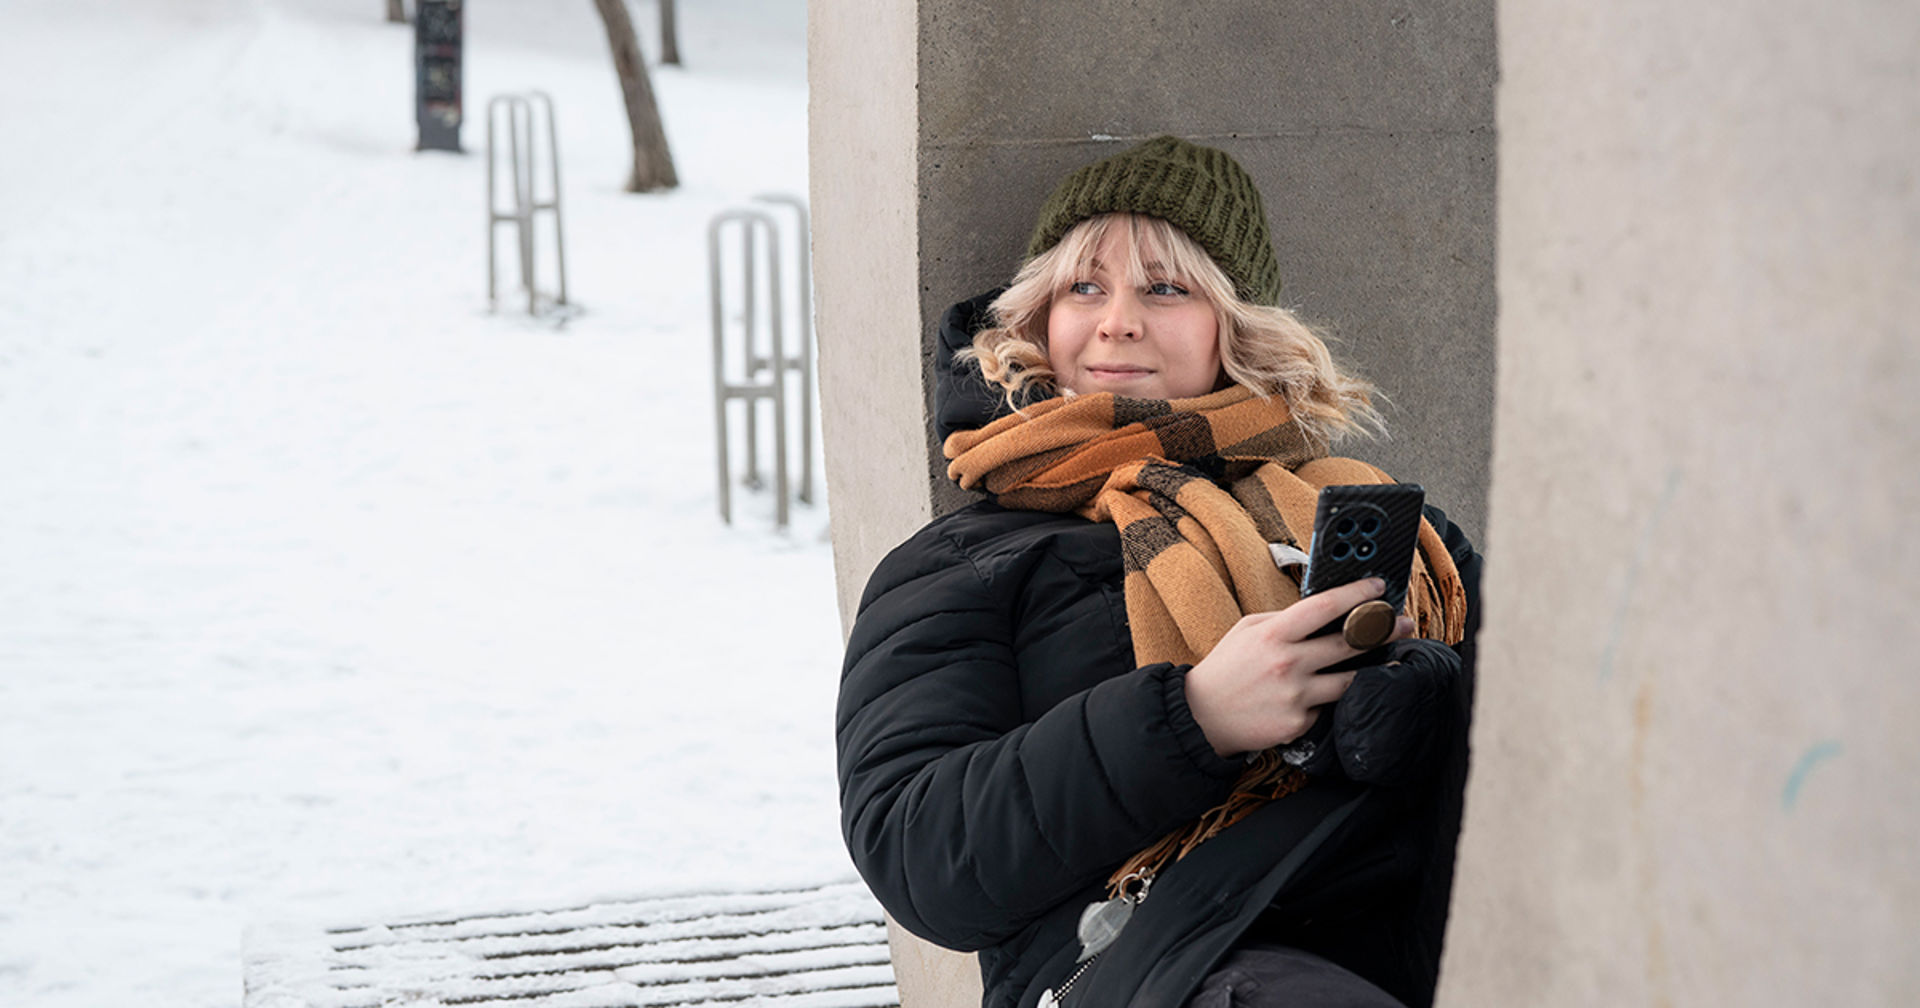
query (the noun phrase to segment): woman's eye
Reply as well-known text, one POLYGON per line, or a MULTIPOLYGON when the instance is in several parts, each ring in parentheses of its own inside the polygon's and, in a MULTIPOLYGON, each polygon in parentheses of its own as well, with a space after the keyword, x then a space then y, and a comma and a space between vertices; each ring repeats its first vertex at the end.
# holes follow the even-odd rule
POLYGON ((1079 281, 1069 285, 1068 292, 1078 295, 1094 295, 1099 293, 1099 289, 1096 284, 1088 281, 1079 281))
POLYGON ((1147 288, 1147 293, 1152 296, 1173 297, 1181 297, 1189 295, 1189 291, 1177 284, 1165 281, 1151 283, 1147 288))

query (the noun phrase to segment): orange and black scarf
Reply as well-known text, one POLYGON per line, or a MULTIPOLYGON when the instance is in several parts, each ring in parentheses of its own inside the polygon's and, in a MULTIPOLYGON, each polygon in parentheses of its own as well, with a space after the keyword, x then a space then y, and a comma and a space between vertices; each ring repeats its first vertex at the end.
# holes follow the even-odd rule
MULTIPOLYGON (((975 430, 957 431, 945 441, 950 476, 964 488, 985 490, 1006 508, 1079 514, 1118 526, 1123 556, 1124 588, 1136 664, 1198 662, 1244 614, 1282 609, 1299 600, 1299 582, 1275 565, 1267 543, 1305 548, 1321 486, 1392 482, 1384 472, 1357 460, 1328 456, 1301 430, 1284 403, 1237 386, 1190 400, 1142 400, 1105 393, 1047 399, 975 430)), ((1226 802, 1141 853, 1113 875, 1116 881, 1134 871, 1154 873, 1262 805, 1303 787, 1305 775, 1268 750, 1251 761, 1226 802)), ((1464 635, 1466 599, 1456 568, 1437 531, 1423 519, 1406 606, 1419 635, 1456 645, 1464 635)))

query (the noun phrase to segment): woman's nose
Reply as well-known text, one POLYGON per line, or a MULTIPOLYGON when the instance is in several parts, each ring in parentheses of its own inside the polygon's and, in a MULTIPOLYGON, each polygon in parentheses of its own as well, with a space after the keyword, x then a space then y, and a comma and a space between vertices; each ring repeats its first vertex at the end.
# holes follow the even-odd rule
POLYGON ((1142 322, 1138 298, 1131 291, 1123 289, 1109 298, 1101 321, 1100 336, 1110 339, 1140 339, 1142 322))

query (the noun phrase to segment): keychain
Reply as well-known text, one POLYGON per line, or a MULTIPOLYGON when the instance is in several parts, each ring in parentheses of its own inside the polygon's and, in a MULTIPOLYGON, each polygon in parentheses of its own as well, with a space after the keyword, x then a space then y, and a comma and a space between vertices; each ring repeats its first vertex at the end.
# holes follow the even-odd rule
POLYGON ((1146 897, 1153 878, 1141 872, 1134 872, 1122 879, 1119 885, 1120 895, 1091 903, 1082 911, 1077 928, 1077 936, 1081 946, 1077 969, 1056 989, 1050 988, 1044 991, 1036 1008, 1056 1008, 1075 983, 1091 965, 1093 960, 1112 945, 1131 918, 1136 908, 1146 897))

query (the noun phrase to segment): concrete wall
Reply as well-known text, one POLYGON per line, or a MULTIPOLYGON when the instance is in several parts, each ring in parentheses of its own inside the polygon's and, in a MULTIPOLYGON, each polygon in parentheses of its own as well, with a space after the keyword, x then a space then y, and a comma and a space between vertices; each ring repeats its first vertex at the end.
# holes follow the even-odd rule
MULTIPOLYGON (((913 4, 856 4, 817 1, 809 5, 809 145, 818 369, 836 569, 843 623, 851 623, 860 589, 880 557, 932 517, 926 450, 928 436, 923 381, 928 355, 920 306, 917 82, 919 73, 918 17, 913 4)), ((909 1008, 972 1008, 979 1004, 981 987, 974 958, 936 949, 888 920, 889 939, 902 1003, 909 1008)))
POLYGON ((867 575, 885 552, 932 517, 926 476, 922 325, 919 303, 919 226, 916 14, 912 3, 859 4, 819 0, 809 5, 809 106, 810 196, 822 434, 843 622, 849 619, 867 575))
POLYGON ((1920 6, 1891 2, 1543 4, 1512 0, 1501 5, 1499 386, 1476 752, 1441 1002, 1446 1005, 1915 1005, 1920 999, 1920 670, 1908 632, 1920 568, 1920 6))

